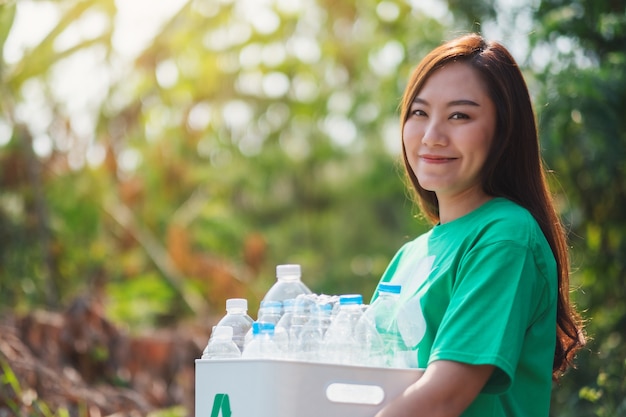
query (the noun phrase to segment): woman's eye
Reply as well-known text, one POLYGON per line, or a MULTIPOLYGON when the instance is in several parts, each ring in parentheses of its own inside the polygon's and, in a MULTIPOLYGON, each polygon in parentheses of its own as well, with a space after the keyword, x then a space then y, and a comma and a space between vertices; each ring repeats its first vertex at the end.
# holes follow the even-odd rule
POLYGON ((412 110, 412 114, 415 116, 425 116, 426 114, 423 110, 419 109, 414 109, 416 110, 412 110))
POLYGON ((456 120, 463 119, 469 119, 469 116, 465 114, 461 113, 455 113, 450 116, 450 119, 456 120))

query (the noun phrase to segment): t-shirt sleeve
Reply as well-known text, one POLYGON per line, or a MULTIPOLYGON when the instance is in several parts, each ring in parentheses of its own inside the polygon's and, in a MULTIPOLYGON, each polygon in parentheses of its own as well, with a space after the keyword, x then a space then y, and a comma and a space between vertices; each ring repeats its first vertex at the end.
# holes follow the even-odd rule
POLYGON ((457 278, 453 285, 450 303, 434 341, 429 361, 450 360, 475 365, 493 365, 496 369, 482 391, 489 393, 502 393, 510 387, 520 355, 525 334, 540 303, 543 290, 543 281, 529 249, 523 245, 513 241, 502 241, 470 251, 458 268, 457 278))

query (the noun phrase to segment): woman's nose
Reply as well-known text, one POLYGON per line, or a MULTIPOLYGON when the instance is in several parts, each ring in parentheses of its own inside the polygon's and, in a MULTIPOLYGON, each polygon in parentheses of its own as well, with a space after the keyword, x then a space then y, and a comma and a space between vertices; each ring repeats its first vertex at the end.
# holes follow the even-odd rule
POLYGON ((441 124, 441 123, 435 120, 431 119, 425 127, 422 139, 423 144, 430 147, 435 146, 444 146, 447 142, 447 138, 445 130, 441 124))

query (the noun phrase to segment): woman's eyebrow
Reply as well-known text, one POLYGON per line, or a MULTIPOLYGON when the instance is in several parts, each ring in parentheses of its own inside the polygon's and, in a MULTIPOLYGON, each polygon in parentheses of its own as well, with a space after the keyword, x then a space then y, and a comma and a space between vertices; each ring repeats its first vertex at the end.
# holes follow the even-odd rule
MULTIPOLYGON (((448 108, 449 107, 456 106, 463 106, 461 105, 480 107, 480 104, 472 100, 468 99, 459 99, 457 100, 453 100, 447 103, 448 108)), ((428 101, 418 97, 416 97, 413 101, 413 103, 418 104, 429 105, 428 101)))
POLYGON ((460 100, 455 100, 451 101, 447 104, 449 108, 450 107, 453 106, 466 105, 480 107, 480 104, 472 100, 466 99, 458 99, 460 100))

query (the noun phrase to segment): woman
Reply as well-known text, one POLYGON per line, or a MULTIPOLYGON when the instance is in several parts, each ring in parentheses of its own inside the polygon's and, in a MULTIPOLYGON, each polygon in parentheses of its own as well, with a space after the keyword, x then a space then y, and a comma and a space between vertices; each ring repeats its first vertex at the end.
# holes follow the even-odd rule
POLYGON ((580 320, 569 302, 568 261, 566 239, 547 186, 540 155, 534 114, 525 81, 514 59, 503 46, 473 34, 448 41, 428 54, 413 72, 403 98, 401 111, 403 156, 407 176, 423 215, 435 225, 430 231, 401 247, 380 281, 403 284, 397 324, 405 341, 416 353, 417 366, 425 369, 423 376, 378 413, 376 417, 433 416, 548 416, 552 383, 571 363, 575 352, 584 342, 580 320))

